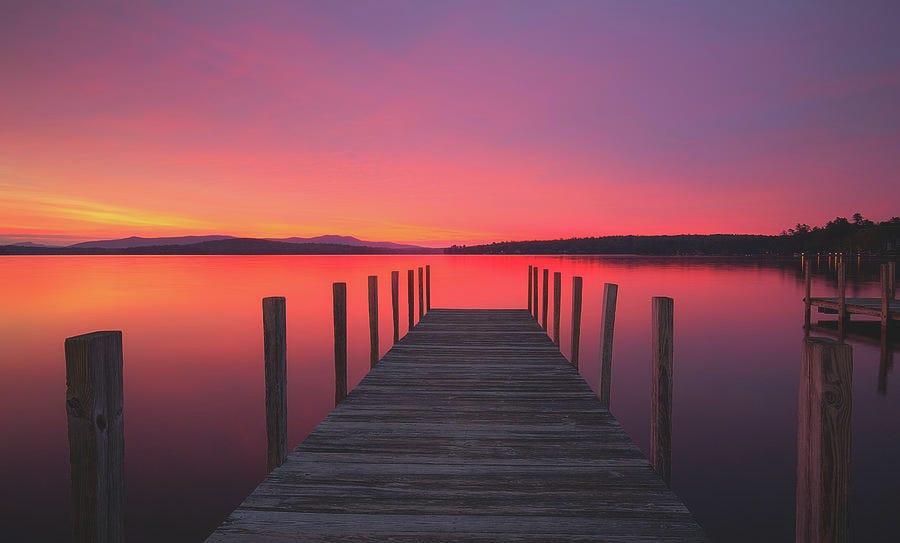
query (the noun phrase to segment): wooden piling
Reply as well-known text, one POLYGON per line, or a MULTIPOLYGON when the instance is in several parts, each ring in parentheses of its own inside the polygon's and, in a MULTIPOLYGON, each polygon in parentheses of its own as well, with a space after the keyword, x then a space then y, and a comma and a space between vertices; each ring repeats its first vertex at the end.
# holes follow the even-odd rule
POLYGON ((67 338, 65 342, 66 374, 66 404, 71 474, 72 516, 73 540, 77 542, 124 542, 123 502, 124 492, 124 428, 122 370, 123 366, 122 335, 120 331, 103 331, 67 338))
POLYGON ((560 344, 560 323, 561 301, 561 272, 554 272, 553 286, 554 290, 553 317, 553 341, 558 347, 560 344))
POLYGON ((528 286, 528 309, 529 313, 533 313, 532 292, 532 282, 533 266, 529 264, 528 269, 528 276, 527 280, 528 286))
POLYGON ((842 340, 845 334, 846 322, 849 317, 846 311, 846 270, 842 261, 838 267, 838 289, 839 293, 838 302, 838 334, 842 340))
POLYGON ((533 316, 536 321, 538 320, 538 267, 534 265, 532 276, 533 289, 532 292, 533 312, 533 316))
POLYGON ((335 370, 335 406, 346 398, 347 394, 347 296, 346 283, 333 283, 334 325, 334 348, 335 370))
POLYGON ((424 297, 424 271, 422 267, 418 267, 418 299, 419 313, 418 311, 419 320, 421 320, 424 315, 425 306, 424 297))
POLYGON ((847 521, 851 453, 852 361, 852 349, 849 345, 822 338, 803 338, 798 413, 798 447, 796 517, 796 542, 801 543, 827 543, 848 541, 847 521))
POLYGON ((425 269, 426 283, 426 311, 431 311, 431 280, 430 265, 426 265, 425 269))
POLYGON ((399 271, 391 271, 391 288, 392 312, 393 334, 393 342, 396 343, 399 341, 399 271))
POLYGON ((579 361, 580 334, 582 307, 582 286, 583 282, 582 277, 576 276, 573 279, 573 293, 572 298, 573 302, 572 327, 572 337, 571 364, 577 368, 579 361))
POLYGON ((407 295, 408 293, 408 330, 411 331, 415 324, 415 311, 414 307, 415 303, 414 294, 414 282, 415 284, 414 270, 410 269, 407 274, 408 284, 407 295))
POLYGON ((671 481, 671 442, 674 358, 673 342, 674 328, 674 302, 672 298, 664 297, 652 297, 651 389, 650 436, 650 464, 668 485, 671 481))
POLYGON ((378 320, 378 280, 377 276, 368 276, 368 299, 369 321, 370 349, 370 367, 375 367, 379 359, 379 343, 378 320))
POLYGON ((881 302, 880 321, 881 335, 885 336, 887 332, 889 313, 890 291, 889 266, 884 263, 881 267, 881 302))
POLYGON ((892 261, 888 263, 888 273, 889 295, 890 299, 896 299, 896 263, 892 261))
POLYGON ((601 371, 598 389, 601 406, 609 409, 611 400, 611 373, 613 342, 616 311, 617 293, 617 284, 605 283, 604 288, 602 302, 601 329, 601 342, 600 346, 601 358, 601 371))
POLYGON ((804 323, 804 328, 807 332, 811 326, 811 272, 809 264, 808 262, 805 269, 805 296, 804 300, 805 304, 804 323))
POLYGON ((542 326, 545 331, 548 329, 547 323, 549 295, 549 269, 543 269, 542 286, 543 290, 542 295, 542 326))
POLYGON ((265 388, 267 447, 267 471, 271 471, 282 464, 287 454, 287 403, 286 374, 287 370, 286 359, 286 302, 284 297, 268 297, 262 299, 265 366, 265 388))

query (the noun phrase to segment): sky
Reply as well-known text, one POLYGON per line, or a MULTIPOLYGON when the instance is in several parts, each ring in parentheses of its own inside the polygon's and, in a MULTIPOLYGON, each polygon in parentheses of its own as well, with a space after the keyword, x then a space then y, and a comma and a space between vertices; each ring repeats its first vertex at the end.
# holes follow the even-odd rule
POLYGON ((798 223, 818 224, 857 212, 878 221, 900 213, 900 2, 888 1, 483 1, 255 1, 61 2, 5 0, 0 4, 0 242, 32 241, 55 244, 120 237, 226 234, 257 238, 337 234, 437 246, 485 242, 625 234, 731 233, 775 234, 798 223))

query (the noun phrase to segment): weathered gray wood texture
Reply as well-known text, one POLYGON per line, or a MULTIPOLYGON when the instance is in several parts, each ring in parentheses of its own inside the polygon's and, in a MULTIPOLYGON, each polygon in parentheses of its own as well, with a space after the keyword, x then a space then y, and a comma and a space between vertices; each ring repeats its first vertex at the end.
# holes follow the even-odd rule
POLYGON ((286 337, 286 301, 284 297, 268 297, 262 299, 264 340, 265 405, 266 409, 267 448, 267 466, 268 472, 282 464, 287 454, 287 386, 286 337))
POLYGON ((347 395, 347 283, 333 283, 334 342, 335 384, 335 405, 340 404, 347 395))
POLYGON ((432 310, 398 343, 331 414, 257 488, 209 538, 210 542, 255 541, 527 542, 574 541, 706 541, 703 532, 684 505, 667 487, 578 373, 565 359, 527 310, 432 310))

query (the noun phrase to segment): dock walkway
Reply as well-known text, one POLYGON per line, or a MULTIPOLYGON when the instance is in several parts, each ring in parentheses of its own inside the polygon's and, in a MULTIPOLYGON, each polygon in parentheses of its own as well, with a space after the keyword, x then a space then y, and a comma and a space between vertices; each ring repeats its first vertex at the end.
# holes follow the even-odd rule
POLYGON ((684 504, 672 493, 618 423, 526 310, 433 310, 393 347, 341 404, 265 479, 209 538, 208 542, 345 541, 435 542, 439 541, 518 542, 559 541, 707 541, 705 535, 684 504))

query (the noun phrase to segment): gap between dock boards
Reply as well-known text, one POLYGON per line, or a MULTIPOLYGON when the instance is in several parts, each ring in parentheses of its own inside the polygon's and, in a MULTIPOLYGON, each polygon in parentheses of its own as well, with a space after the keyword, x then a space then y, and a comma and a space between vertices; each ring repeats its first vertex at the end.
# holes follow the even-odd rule
POLYGON ((573 367, 527 310, 431 310, 394 346, 351 393, 313 431, 214 532, 207 541, 580 541, 707 541, 703 532, 683 503, 675 496, 573 367))

